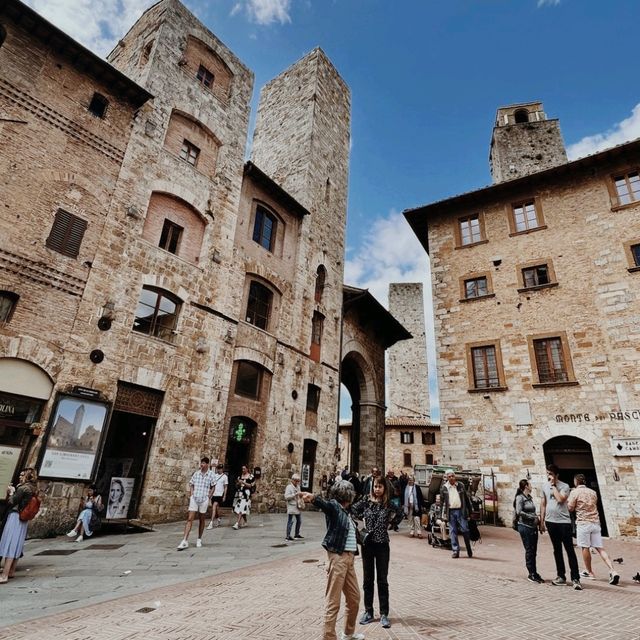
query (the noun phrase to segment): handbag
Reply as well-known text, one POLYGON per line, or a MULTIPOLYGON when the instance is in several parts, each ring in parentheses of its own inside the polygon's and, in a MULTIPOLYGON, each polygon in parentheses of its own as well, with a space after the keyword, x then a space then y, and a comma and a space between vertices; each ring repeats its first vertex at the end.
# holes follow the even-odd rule
POLYGON ((363 547, 367 545, 371 538, 371 533, 366 527, 362 527, 361 529, 356 526, 356 542, 363 547))

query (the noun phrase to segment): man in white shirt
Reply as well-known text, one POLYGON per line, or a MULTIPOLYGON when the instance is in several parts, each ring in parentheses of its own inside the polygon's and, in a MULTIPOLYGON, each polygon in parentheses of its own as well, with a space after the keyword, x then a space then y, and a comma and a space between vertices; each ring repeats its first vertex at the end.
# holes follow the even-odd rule
POLYGON ((209 502, 213 489, 213 473, 209 468, 210 459, 204 455, 201 460, 199 469, 193 473, 189 483, 190 496, 189 497, 189 508, 188 517, 185 527, 183 539, 177 547, 179 551, 189 547, 188 539, 196 513, 199 517, 199 523, 198 536, 196 546, 201 548, 202 544, 202 537, 205 527, 205 520, 209 502))
POLYGON ((462 482, 457 481, 454 470, 450 470, 446 472, 446 482, 443 483, 441 490, 441 495, 443 507, 443 519, 448 519, 452 551, 452 558, 458 558, 460 549, 458 539, 458 535, 460 532, 463 536, 468 557, 473 557, 469 533, 468 520, 471 508, 470 500, 462 482))
POLYGON ((217 464, 213 479, 214 486, 213 493, 211 500, 212 502, 212 510, 211 521, 207 528, 210 530, 215 526, 216 527, 220 526, 221 522, 219 515, 219 506, 223 503, 226 498, 228 485, 228 477, 226 473, 224 473, 224 468, 222 464, 217 464))

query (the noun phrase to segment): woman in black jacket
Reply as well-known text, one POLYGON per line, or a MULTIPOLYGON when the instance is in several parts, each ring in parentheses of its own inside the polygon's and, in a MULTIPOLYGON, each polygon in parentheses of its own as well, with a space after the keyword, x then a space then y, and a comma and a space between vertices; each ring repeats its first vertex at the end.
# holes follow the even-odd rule
POLYGON ((365 526, 369 533, 366 541, 362 546, 363 576, 363 584, 365 611, 360 619, 360 624, 367 624, 374 621, 373 602, 374 576, 377 583, 381 626, 388 629, 391 625, 388 617, 389 611, 389 591, 387 575, 390 557, 390 551, 388 529, 389 524, 396 524, 401 521, 403 516, 402 507, 391 503, 391 490, 390 484, 384 477, 377 477, 374 481, 372 495, 363 497, 359 502, 352 506, 351 513, 355 518, 364 520, 365 526))

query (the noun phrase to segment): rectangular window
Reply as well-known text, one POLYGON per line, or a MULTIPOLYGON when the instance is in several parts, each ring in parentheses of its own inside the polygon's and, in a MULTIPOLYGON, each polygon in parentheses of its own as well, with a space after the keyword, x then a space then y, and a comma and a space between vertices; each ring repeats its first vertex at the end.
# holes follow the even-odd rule
POLYGON ((566 382, 569 378, 561 338, 557 337, 533 340, 534 351, 539 381, 541 383, 566 382))
POLYGON ((246 317, 246 321, 264 330, 268 328, 270 313, 272 304, 273 294, 268 288, 256 281, 251 281, 249 289, 246 317))
POLYGON ((513 205, 513 220, 515 232, 521 232, 537 228, 542 226, 541 217, 536 207, 535 200, 525 202, 513 205))
POLYGON ((6 323, 10 320, 19 297, 18 295, 10 291, 0 290, 0 323, 6 323))
POLYGON ((184 139, 180 152, 180 158, 195 167, 196 166, 200 151, 200 149, 188 141, 189 140, 184 139))
POLYGON ((49 236, 46 241, 46 246, 51 249, 70 257, 77 258, 85 231, 87 227, 86 221, 74 215, 60 209, 56 212, 55 217, 49 236))
POLYGON ((466 299, 475 298, 488 295, 488 282, 486 277, 480 277, 467 280, 464 281, 464 291, 466 299))
POLYGON ((254 399, 258 399, 260 394, 261 370, 258 366, 251 362, 245 361, 239 361, 237 367, 235 394, 246 396, 254 399))
POLYGON ((159 247, 174 254, 177 254, 179 248, 182 235, 184 228, 165 218, 159 244, 159 247))
POLYGON ((640 199, 640 177, 639 172, 636 171, 616 176, 613 179, 617 198, 617 205, 623 205, 639 201, 640 199))
POLYGON ((401 432, 400 435, 400 440, 402 444, 413 444, 414 442, 414 436, 413 432, 401 432))
POLYGON ((522 274, 524 287, 533 287, 548 284, 551 282, 548 265, 544 264, 522 269, 522 274))
POLYGON ((479 215, 474 215, 466 218, 459 219, 459 225, 460 243, 462 246, 476 243, 482 241, 482 233, 479 215))
POLYGON ((306 405, 306 410, 315 413, 317 413, 319 405, 320 395, 320 388, 317 386, 312 384, 308 384, 307 396, 306 405))
POLYGON ((274 216, 264 208, 257 206, 256 210, 253 234, 253 240, 269 251, 273 252, 276 228, 276 220, 274 216))
POLYGON ((411 467, 412 465, 412 461, 411 452, 404 452, 403 456, 404 464, 405 467, 411 467))
POLYGON ((433 454, 427 453, 425 456, 425 463, 429 465, 433 465, 434 463, 434 459, 433 454))
POLYGON ((196 76, 199 82, 208 88, 212 88, 214 81, 214 76, 207 68, 202 65, 200 65, 197 72, 196 76))
POLYGON ((635 266, 640 266, 640 244, 632 244, 634 245, 630 245, 631 257, 632 255, 633 262, 635 266))
POLYGON ((474 388, 479 389, 501 387, 500 382, 497 363, 496 348, 494 345, 475 347, 471 349, 474 383, 474 388))

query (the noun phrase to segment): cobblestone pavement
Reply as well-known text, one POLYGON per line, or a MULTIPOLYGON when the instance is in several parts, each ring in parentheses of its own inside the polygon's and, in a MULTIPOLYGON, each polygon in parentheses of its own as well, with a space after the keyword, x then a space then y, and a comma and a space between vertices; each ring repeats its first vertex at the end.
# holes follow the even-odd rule
MULTIPOLYGON (((324 527, 322 515, 307 513, 305 517, 305 541, 284 547, 272 547, 280 542, 283 516, 257 516, 252 527, 236 533, 227 527, 217 532, 221 540, 199 549, 178 553, 173 550, 177 525, 168 525, 161 533, 133 535, 120 550, 93 550, 94 572, 75 565, 79 553, 63 558, 53 556, 59 581, 74 575, 80 588, 85 584, 89 597, 72 606, 110 597, 93 585, 102 581, 101 571, 110 565, 121 583, 126 581, 114 551, 129 555, 129 567, 136 561, 134 548, 147 538, 144 564, 157 573, 138 595, 128 595, 4 628, 0 633, 1 640, 30 640, 45 634, 47 640, 192 640, 253 639, 257 640, 320 639, 325 579, 325 554, 319 545, 324 527), (223 573, 187 580, 196 575, 207 574, 222 563, 212 561, 223 554, 244 555, 245 566, 232 567, 223 573), (175 571, 163 572, 149 557, 156 554, 158 563, 175 563, 175 571), (149 589, 150 584, 164 581, 174 584, 149 589)), ((606 541, 612 558, 622 557, 620 586, 609 586, 604 564, 595 556, 593 565, 598 579, 584 581, 585 591, 528 583, 523 564, 523 549, 515 531, 482 527, 483 541, 476 545, 474 558, 452 559, 449 552, 431 548, 424 540, 410 539, 405 531, 392 535, 390 581, 392 629, 383 630, 377 622, 358 629, 370 640, 458 639, 468 637, 491 640, 556 638, 590 640, 638 640, 640 636, 640 585, 630 579, 640 568, 640 544, 636 541, 606 541)), ((38 616, 36 585, 47 591, 34 560, 43 556, 25 557, 23 571, 31 569, 21 588, 20 575, 9 585, 0 586, 0 620, 22 600, 20 618, 11 613, 11 621, 38 616)), ((540 572, 548 579, 554 577, 552 552, 547 536, 543 536, 538 555, 540 572)), ((64 541, 55 540, 48 548, 64 546, 64 541)), ((26 551, 30 555, 44 540, 26 551)))

